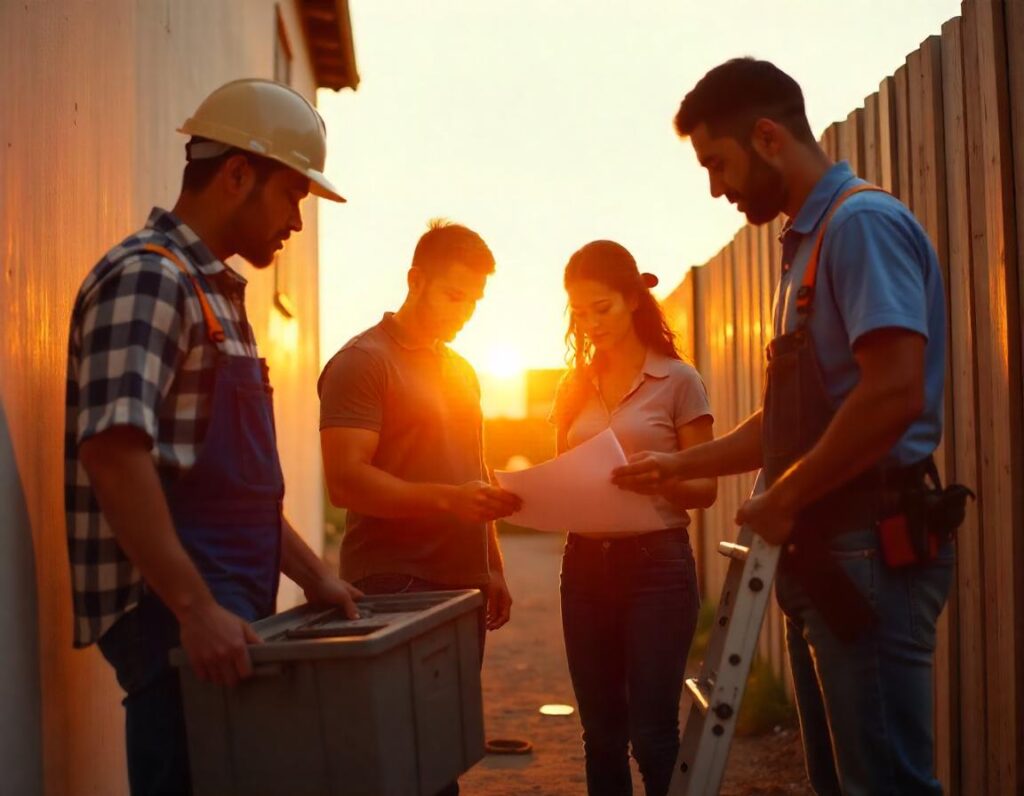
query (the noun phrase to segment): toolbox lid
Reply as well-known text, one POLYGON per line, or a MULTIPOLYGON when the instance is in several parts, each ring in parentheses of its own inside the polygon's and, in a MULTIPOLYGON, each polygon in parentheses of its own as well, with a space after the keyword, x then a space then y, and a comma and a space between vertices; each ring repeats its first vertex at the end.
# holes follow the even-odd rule
MULTIPOLYGON (((461 590, 377 595, 364 597, 357 603, 360 613, 360 619, 348 620, 340 607, 306 604, 256 622, 251 626, 264 642, 248 646, 253 664, 284 661, 372 657, 378 655, 459 617, 474 612, 484 604, 483 596, 478 589, 461 590)), ((181 647, 171 651, 170 660, 174 667, 188 666, 188 659, 181 647)))

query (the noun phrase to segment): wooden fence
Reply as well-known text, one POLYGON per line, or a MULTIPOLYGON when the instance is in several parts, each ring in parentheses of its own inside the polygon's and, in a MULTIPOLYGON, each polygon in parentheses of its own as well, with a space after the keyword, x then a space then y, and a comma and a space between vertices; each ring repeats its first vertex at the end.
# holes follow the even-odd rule
MULTIPOLYGON (((941 623, 935 673, 936 769, 948 792, 968 795, 1024 793, 1024 466, 1021 308, 1024 298, 1024 102, 1024 0, 966 0, 959 16, 943 25, 941 35, 930 37, 857 109, 825 131, 821 144, 832 158, 848 160, 858 174, 893 192, 911 208, 931 236, 944 270, 949 318, 945 434, 938 456, 945 477, 970 485, 978 495, 960 532, 956 581, 941 623)), ((721 434, 758 408, 764 368, 763 349, 771 334, 771 297, 779 277, 778 224, 745 228, 709 262, 693 268, 663 304, 707 385, 721 434)), ((733 516, 752 483, 752 476, 723 478, 718 503, 700 516, 695 537, 703 593, 714 600, 721 588, 727 560, 713 554, 719 541, 734 535, 733 516)), ((763 629, 760 652, 789 682, 780 612, 773 606, 763 629)))

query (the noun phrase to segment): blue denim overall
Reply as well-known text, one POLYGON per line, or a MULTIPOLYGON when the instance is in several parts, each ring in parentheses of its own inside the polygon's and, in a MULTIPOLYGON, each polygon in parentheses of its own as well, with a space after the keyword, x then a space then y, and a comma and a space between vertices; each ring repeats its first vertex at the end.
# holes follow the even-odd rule
MULTIPOLYGON (((218 603, 249 622, 273 614, 279 580, 283 479, 277 452, 270 386, 264 359, 220 354, 215 373, 208 429, 195 465, 176 479, 164 478, 164 490, 178 536, 218 603)), ((102 636, 99 645, 125 691, 126 727, 129 778, 132 796, 191 793, 184 719, 178 674, 168 663, 168 652, 179 644, 178 624, 169 609, 148 588, 139 604, 102 636)), ((203 291, 210 292, 201 275, 192 272, 171 251, 148 246, 174 262, 190 280, 201 300, 210 340, 219 346, 224 334, 203 291)))
MULTIPOLYGON (((801 512, 782 556, 776 582, 777 599, 786 617, 786 639, 792 670, 808 774, 815 793, 852 796, 942 793, 933 773, 932 702, 932 660, 935 647, 935 625, 949 591, 952 567, 952 546, 948 543, 933 563, 893 570, 882 563, 875 521, 878 469, 860 476, 801 512)), ((813 447, 835 416, 807 324, 813 305, 815 273, 827 219, 822 225, 797 301, 802 318, 797 330, 771 341, 763 410, 764 475, 768 486, 813 447)), ((842 196, 833 204, 832 212, 853 192, 872 189, 864 185, 842 196)))

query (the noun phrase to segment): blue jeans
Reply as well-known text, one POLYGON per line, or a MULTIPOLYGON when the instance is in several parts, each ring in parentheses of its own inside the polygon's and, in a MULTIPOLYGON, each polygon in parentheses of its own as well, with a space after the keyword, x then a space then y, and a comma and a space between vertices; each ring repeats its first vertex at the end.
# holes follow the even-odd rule
POLYGON ((951 543, 942 548, 936 561, 921 567, 891 569, 882 562, 874 529, 842 534, 831 541, 832 554, 875 609, 880 622, 872 631, 849 645, 837 639, 791 577, 779 576, 776 585, 777 598, 786 618, 787 641, 801 726, 808 775, 816 794, 879 795, 942 794, 934 773, 932 668, 936 639, 936 623, 950 590, 955 552, 951 543))
POLYGON ((694 561, 685 529, 670 529, 636 536, 597 540, 570 534, 566 543, 561 572, 561 608, 567 660, 583 728, 587 784, 589 796, 632 796, 632 787, 628 756, 630 744, 639 766, 648 796, 666 795, 679 748, 678 712, 688 650, 694 633, 699 602, 694 561))
POLYGON ((126 714, 126 745, 130 791, 133 796, 186 796, 192 792, 189 769, 187 739, 178 671, 168 664, 169 651, 179 645, 178 625, 173 615, 154 595, 146 593, 137 607, 124 615, 101 637, 98 644, 103 655, 115 670, 118 682, 126 693, 123 703, 126 714))

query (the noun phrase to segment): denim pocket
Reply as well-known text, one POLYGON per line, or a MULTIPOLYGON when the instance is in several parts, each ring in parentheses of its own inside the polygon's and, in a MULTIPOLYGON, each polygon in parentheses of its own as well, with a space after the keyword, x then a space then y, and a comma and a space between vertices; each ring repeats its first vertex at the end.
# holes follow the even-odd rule
POLYGON ((850 549, 830 549, 830 554, 855 587, 864 597, 873 608, 877 608, 880 588, 879 577, 879 569, 880 563, 877 547, 850 549))
POLYGON ((275 487, 282 481, 275 448, 275 437, 270 387, 240 385, 235 388, 236 408, 236 425, 239 449, 238 453, 242 476, 248 485, 258 487, 275 487))
POLYGON ((643 542, 640 547, 641 553, 647 560, 657 562, 686 562, 693 556, 685 536, 677 538, 660 538, 655 540, 643 542))

